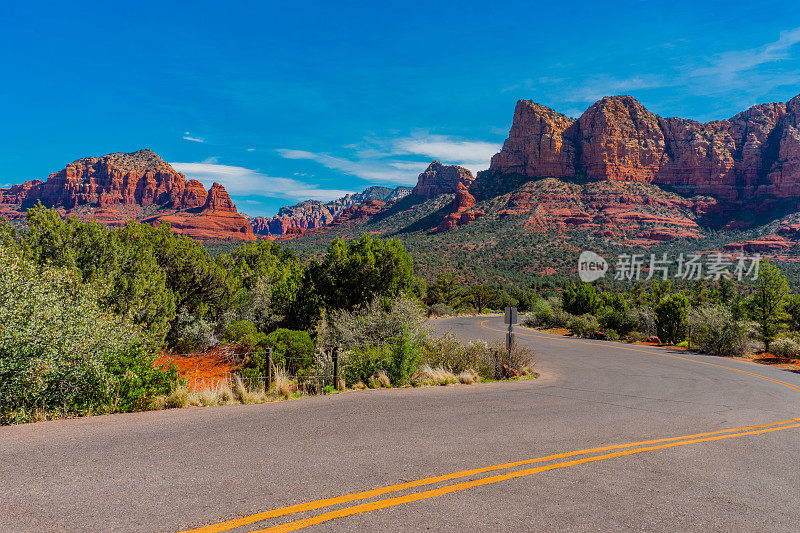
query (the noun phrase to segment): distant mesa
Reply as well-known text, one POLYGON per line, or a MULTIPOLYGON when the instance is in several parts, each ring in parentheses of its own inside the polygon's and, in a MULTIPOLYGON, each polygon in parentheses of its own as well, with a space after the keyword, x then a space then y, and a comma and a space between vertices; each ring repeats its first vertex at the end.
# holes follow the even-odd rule
POLYGON ((679 118, 663 118, 651 112, 630 95, 601 98, 576 120, 529 100, 517 101, 508 137, 486 170, 474 175, 465 168, 434 161, 419 175, 415 187, 374 187, 327 202, 309 200, 281 209, 276 216, 244 219, 219 183, 207 191, 199 181, 187 179, 150 150, 78 159, 44 181, 34 180, 0 190, 0 216, 19 219, 37 200, 66 214, 95 219, 111 225, 135 220, 156 224, 167 220, 177 232, 199 239, 303 238, 307 234, 351 226, 361 231, 392 233, 399 231, 448 232, 479 220, 501 222, 509 218, 519 229, 563 237, 574 231, 625 245, 646 246, 679 239, 702 239, 710 227, 724 232, 755 228, 773 220, 779 225, 760 237, 727 244, 730 251, 785 251, 800 242, 800 95, 786 102, 758 104, 730 118, 705 123, 679 118), (369 224, 384 220, 379 230, 369 224))
POLYGON ((145 149, 130 153, 114 153, 103 156, 78 159, 60 171, 50 175, 46 181, 35 180, 0 190, 0 215, 13 219, 23 217, 26 210, 40 202, 47 207, 56 208, 63 216, 70 215, 85 219, 94 219, 109 225, 121 225, 130 219, 155 225, 168 221, 175 232, 200 240, 254 240, 255 236, 249 223, 237 210, 224 187, 216 182, 208 192, 199 181, 186 179, 184 175, 176 171, 153 151, 145 149))
POLYGON ((341 198, 324 203, 316 200, 307 200, 291 206, 281 208, 276 216, 270 217, 255 217, 250 219, 254 232, 259 235, 279 237, 285 235, 299 235, 311 230, 324 227, 333 223, 347 208, 372 200, 388 203, 397 201, 407 196, 412 190, 408 187, 398 187, 393 189, 385 187, 373 186, 360 193, 348 194, 341 198))

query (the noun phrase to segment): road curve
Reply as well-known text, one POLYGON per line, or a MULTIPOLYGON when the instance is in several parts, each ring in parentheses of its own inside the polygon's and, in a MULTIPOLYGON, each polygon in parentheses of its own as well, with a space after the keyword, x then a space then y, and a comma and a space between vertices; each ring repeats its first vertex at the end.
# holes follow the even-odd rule
MULTIPOLYGON (((530 381, 464 386, 368 391, 262 405, 197 408, 58 421, 0 428, 0 523, 9 531, 228 531, 416 530, 653 531, 797 531, 800 517, 800 375, 742 361, 687 354, 678 350, 572 339, 522 329, 519 341, 535 348, 540 378, 530 381)), ((457 318, 432 321, 432 327, 465 338, 500 339, 503 333, 502 319, 457 318)))

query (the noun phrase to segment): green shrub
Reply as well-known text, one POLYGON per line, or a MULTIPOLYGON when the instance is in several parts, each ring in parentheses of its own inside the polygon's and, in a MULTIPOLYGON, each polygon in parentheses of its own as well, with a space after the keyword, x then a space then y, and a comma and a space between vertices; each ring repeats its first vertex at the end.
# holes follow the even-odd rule
POLYGON ((795 339, 788 337, 777 337, 771 344, 771 349, 773 354, 779 357, 793 359, 800 358, 800 343, 795 339))
POLYGON ((487 378, 499 379, 503 378, 503 366, 506 365, 511 369, 519 372, 523 375, 530 373, 534 363, 534 351, 527 347, 518 343, 514 345, 510 354, 507 348, 504 341, 496 341, 488 345, 484 355, 484 363, 477 370, 479 374, 482 378, 487 378))
POLYGON ((408 383, 410 377, 417 369, 420 358, 420 346, 418 342, 412 339, 410 333, 406 331, 394 339, 390 346, 390 363, 387 369, 391 382, 395 385, 402 385, 408 383))
POLYGON ((415 341, 421 335, 423 316, 423 308, 418 301, 405 298, 397 298, 391 301, 375 298, 353 311, 335 310, 330 313, 327 319, 318 326, 317 340, 320 345, 337 346, 347 349, 368 344, 381 345, 392 342, 406 330, 415 341))
POLYGON ((528 314, 523 321, 523 325, 530 327, 551 327, 553 322, 553 310, 547 300, 540 298, 536 298, 530 305, 528 314))
POLYGON ((632 331, 624 337, 627 342, 636 343, 644 341, 648 337, 640 331, 632 331))
POLYGON ((574 315, 581 315, 589 313, 593 313, 600 307, 600 299, 593 285, 585 282, 565 288, 562 294, 562 305, 564 310, 574 315))
POLYGON ((304 377, 314 361, 314 344, 309 334, 305 331, 299 331, 280 328, 266 336, 261 346, 273 348, 273 365, 281 367, 285 367, 289 373, 299 377, 304 377))
POLYGON ((386 345, 382 346, 374 346, 366 343, 366 345, 355 347, 342 359, 341 375, 345 382, 348 388, 359 382, 367 383, 372 376, 379 370, 384 369, 389 367, 391 356, 390 347, 386 345))
POLYGON ((617 341, 621 338, 619 334, 616 330, 612 329, 608 329, 604 331, 605 335, 605 339, 611 341, 617 341))
POLYGON ((443 368, 448 369, 457 374, 470 370, 477 370, 481 365, 485 365, 485 355, 487 351, 487 344, 482 341, 475 341, 464 343, 450 332, 443 335, 434 335, 427 332, 421 343, 421 363, 426 364, 432 368, 443 368))
POLYGON ((257 328, 251 321, 245 320, 237 320, 228 325, 222 336, 222 340, 225 342, 235 344, 239 344, 248 336, 255 336, 258 332, 257 328))
POLYGON ((662 299, 656 306, 654 310, 656 318, 656 327, 660 340, 665 343, 674 343, 684 340, 686 336, 688 325, 688 300, 684 294, 670 294, 662 299))
POLYGON ((181 308, 177 316, 171 332, 169 336, 174 352, 181 353, 190 353, 200 351, 204 351, 217 344, 217 340, 214 334, 214 323, 204 318, 193 315, 185 308, 181 308))
POLYGON ((431 306, 428 311, 428 316, 451 316, 455 314, 455 311, 449 306, 445 304, 441 303, 436 303, 431 306))
POLYGON ((740 355, 744 353, 747 341, 746 329, 743 323, 734 319, 729 308, 722 305, 708 305, 692 310, 689 316, 689 323, 691 327, 691 340, 692 348, 704 353, 715 355, 740 355))
POLYGON ((633 325, 632 328, 641 334, 642 337, 646 338, 650 336, 656 335, 657 331, 656 324, 656 315, 652 308, 648 306, 641 306, 628 310, 628 317, 633 325))
POLYGON ((168 394, 179 383, 179 374, 174 363, 157 367, 154 364, 155 356, 145 346, 139 345, 108 355, 105 362, 110 376, 115 411, 128 412, 146 410, 155 397, 168 394))
POLYGON ((600 326, 598 320, 592 315, 587 313, 582 315, 573 317, 568 321, 567 328, 575 335, 584 338, 593 338, 595 331, 599 330, 600 326))
POLYGON ((596 315, 601 328, 607 334, 607 330, 613 330, 617 333, 626 334, 635 328, 637 324, 632 319, 627 309, 621 309, 609 307, 603 307, 598 310, 596 315))
POLYGON ((92 285, 83 286, 73 271, 45 268, 41 270, 0 246, 0 423, 17 423, 29 421, 35 416, 62 416, 95 412, 111 412, 121 403, 126 407, 138 407, 138 399, 149 394, 151 385, 157 388, 160 378, 149 375, 125 378, 125 372, 114 363, 129 357, 134 361, 133 374, 145 364, 139 348, 144 340, 138 328, 98 307, 98 289, 92 285))

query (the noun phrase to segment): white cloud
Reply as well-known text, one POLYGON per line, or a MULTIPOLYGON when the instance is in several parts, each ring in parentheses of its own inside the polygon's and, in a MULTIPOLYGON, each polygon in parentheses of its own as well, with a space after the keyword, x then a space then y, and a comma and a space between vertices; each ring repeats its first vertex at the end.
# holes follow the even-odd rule
MULTIPOLYGON (((730 50, 704 55, 690 55, 685 41, 677 40, 671 44, 682 46, 681 53, 670 59, 672 63, 654 73, 649 65, 639 65, 634 75, 617 77, 602 73, 590 73, 581 79, 572 80, 555 77, 543 77, 525 80, 514 88, 536 93, 560 94, 559 100, 581 105, 590 104, 603 97, 627 93, 642 98, 641 92, 653 89, 672 89, 667 97, 658 98, 662 107, 669 103, 675 103, 685 96, 700 96, 720 99, 709 107, 710 113, 693 117, 699 120, 721 119, 720 113, 735 112, 773 97, 775 89, 796 87, 800 74, 800 27, 780 32, 777 39, 751 48, 730 50)), ((583 112, 571 106, 565 113, 569 116, 579 116, 583 112)))
POLYGON ((350 158, 294 149, 278 149, 277 152, 286 159, 311 160, 333 170, 358 177, 370 182, 386 182, 396 184, 412 185, 416 183, 418 175, 425 170, 431 160, 436 159, 445 164, 456 164, 469 169, 474 173, 488 168, 492 156, 500 150, 502 144, 482 141, 463 140, 443 135, 421 133, 412 136, 389 139, 371 139, 358 144, 349 144, 343 147, 351 153, 350 158), (415 161, 413 155, 425 159, 415 161))
POLYGON ((800 42, 800 27, 780 32, 778 40, 755 48, 729 51, 721 53, 709 60, 710 65, 691 69, 688 74, 693 77, 703 77, 708 76, 717 77, 723 80, 729 80, 735 77, 740 73, 751 70, 768 63, 791 59, 790 48, 800 42))
POLYGON ((205 139, 200 138, 191 136, 190 132, 186 131, 184 134, 183 139, 194 142, 202 143, 206 143, 205 139))
POLYGON ((353 192, 347 190, 323 189, 294 179, 268 176, 257 171, 241 167, 206 162, 194 163, 174 162, 170 163, 175 170, 184 173, 187 177, 199 180, 208 188, 215 182, 222 184, 231 195, 236 196, 256 195, 266 197, 275 197, 296 200, 313 199, 323 201, 329 201, 353 192))
POLYGON ((412 154, 421 155, 438 160, 446 164, 456 164, 469 169, 474 173, 488 168, 492 156, 501 150, 501 144, 491 142, 458 140, 442 135, 425 135, 421 136, 398 139, 394 141, 393 153, 400 155, 412 154))
POLYGON ((331 155, 291 149, 278 149, 277 152, 286 159, 307 160, 312 160, 328 168, 372 182, 384 182, 404 184, 414 184, 418 175, 426 167, 425 163, 418 163, 420 170, 399 169, 392 166, 390 161, 365 159, 361 160, 353 160, 331 156, 331 155))

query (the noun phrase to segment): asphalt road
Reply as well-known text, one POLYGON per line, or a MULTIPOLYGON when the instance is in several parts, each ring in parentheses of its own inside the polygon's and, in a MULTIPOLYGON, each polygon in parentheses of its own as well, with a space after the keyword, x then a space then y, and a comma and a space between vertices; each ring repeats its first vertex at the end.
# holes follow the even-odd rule
MULTIPOLYGON (((580 341, 523 330, 531 335, 519 339, 536 350, 540 378, 529 381, 461 386, 365 391, 263 405, 196 408, 48 422, 0 428, 0 531, 177 531, 209 525, 205 531, 255 531, 286 524, 284 531, 309 526, 307 530, 471 531, 496 530, 565 531, 800 531, 800 374, 729 359, 692 355, 673 350, 594 341, 580 341)), ((435 320, 433 327, 467 338, 501 339, 502 319, 458 319, 435 320)))

